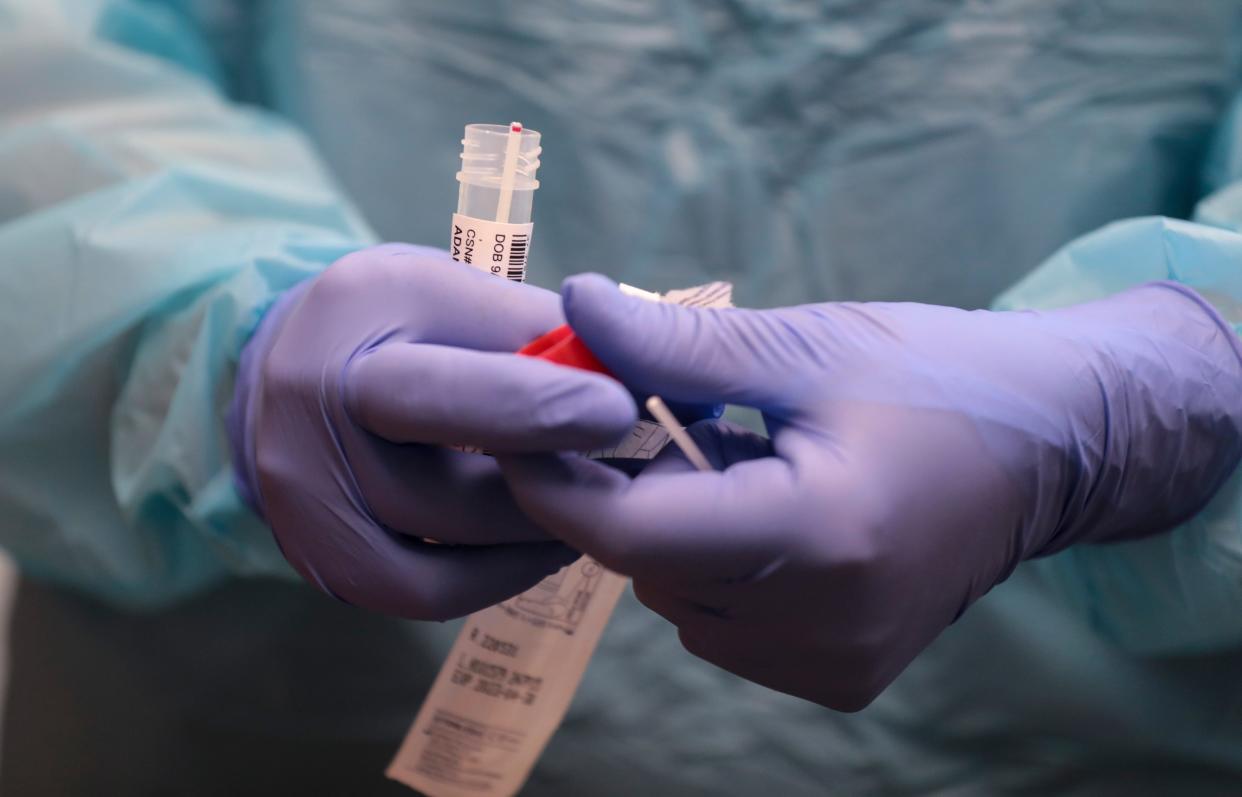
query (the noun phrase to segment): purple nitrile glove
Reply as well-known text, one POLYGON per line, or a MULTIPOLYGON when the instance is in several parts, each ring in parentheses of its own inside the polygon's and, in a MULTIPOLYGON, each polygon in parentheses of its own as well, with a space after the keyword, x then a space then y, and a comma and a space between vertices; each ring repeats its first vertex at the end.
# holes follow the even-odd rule
POLYGON ((914 304, 826 304, 768 311, 695 310, 629 299, 600 276, 571 277, 562 290, 566 314, 575 331, 609 369, 635 391, 691 402, 723 401, 762 408, 771 440, 719 421, 696 423, 689 431, 721 472, 699 473, 671 448, 635 479, 573 455, 505 456, 500 462, 520 506, 548 531, 632 579, 640 600, 675 624, 688 651, 746 678, 841 710, 857 710, 868 703, 971 604, 1027 558, 1051 553, 1077 542, 1102 542, 1162 532, 1195 513, 1230 474, 1242 453, 1242 370, 1238 339, 1207 304, 1187 287, 1156 282, 1104 300, 1051 312, 976 312, 914 304))
POLYGON ((550 538, 515 507, 493 458, 445 448, 455 443, 513 452, 583 449, 613 443, 627 432, 637 417, 632 398, 614 379, 512 354, 523 344, 563 322, 556 293, 496 278, 452 261, 444 251, 393 244, 355 252, 287 294, 270 310, 242 355, 230 425, 239 490, 268 521, 286 558, 306 579, 328 593, 364 608, 415 619, 443 619, 462 615, 517 594, 578 556, 550 538))

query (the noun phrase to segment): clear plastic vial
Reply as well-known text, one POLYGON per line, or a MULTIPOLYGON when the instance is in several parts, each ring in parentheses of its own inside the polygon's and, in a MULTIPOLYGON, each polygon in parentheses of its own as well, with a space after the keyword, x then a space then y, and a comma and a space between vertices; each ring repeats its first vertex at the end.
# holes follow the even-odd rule
POLYGON ((535 175, 540 165, 540 132, 523 128, 519 123, 509 125, 473 124, 466 126, 462 142, 461 169, 456 176, 459 186, 457 213, 471 218, 515 224, 530 223, 534 193, 540 185, 535 175), (511 200, 507 218, 499 218, 504 190, 506 156, 512 140, 516 142, 515 159, 511 173, 511 200))

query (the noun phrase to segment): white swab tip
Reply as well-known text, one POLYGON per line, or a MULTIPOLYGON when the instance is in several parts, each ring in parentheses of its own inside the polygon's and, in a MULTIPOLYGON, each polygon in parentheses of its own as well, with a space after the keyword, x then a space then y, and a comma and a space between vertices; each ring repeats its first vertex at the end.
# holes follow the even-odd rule
POLYGON ((675 444, 679 447, 691 464, 701 471, 710 472, 715 470, 695 442, 685 431, 662 399, 656 395, 651 395, 646 402, 646 407, 651 414, 666 430, 675 444))

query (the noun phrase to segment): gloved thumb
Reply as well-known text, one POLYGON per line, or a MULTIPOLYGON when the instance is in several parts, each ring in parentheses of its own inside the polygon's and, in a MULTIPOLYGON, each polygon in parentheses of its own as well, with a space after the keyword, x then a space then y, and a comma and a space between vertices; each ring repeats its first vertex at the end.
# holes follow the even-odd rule
POLYGON ((770 312, 736 309, 703 309, 649 301, 622 294, 613 282, 598 274, 583 274, 566 278, 561 290, 565 316, 578 337, 628 387, 642 395, 657 394, 670 401, 693 403, 731 403, 767 409, 782 405, 789 392, 788 357, 780 354, 790 348, 782 341, 787 331, 770 312))

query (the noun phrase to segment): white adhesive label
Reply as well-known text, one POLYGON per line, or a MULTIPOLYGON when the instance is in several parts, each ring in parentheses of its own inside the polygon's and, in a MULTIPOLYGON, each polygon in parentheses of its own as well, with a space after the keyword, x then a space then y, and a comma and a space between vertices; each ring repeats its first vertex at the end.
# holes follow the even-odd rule
MULTIPOLYGON (((564 716, 627 581, 585 556, 520 595, 468 617, 396 757, 387 769, 387 776, 434 797, 507 797, 517 793, 564 716)), ((668 435, 658 424, 642 420, 616 448, 590 452, 590 456, 651 459, 668 443, 668 435)))
POLYGON ((386 775, 434 797, 477 797, 484 794, 505 797, 517 793, 566 712, 599 638, 623 590, 627 580, 608 571, 586 556, 514 598, 469 616, 401 748, 386 775))
POLYGON ((453 259, 494 275, 518 282, 524 282, 525 278, 530 239, 533 231, 533 223, 513 224, 479 219, 455 213, 452 219, 452 230, 450 252, 453 259))

